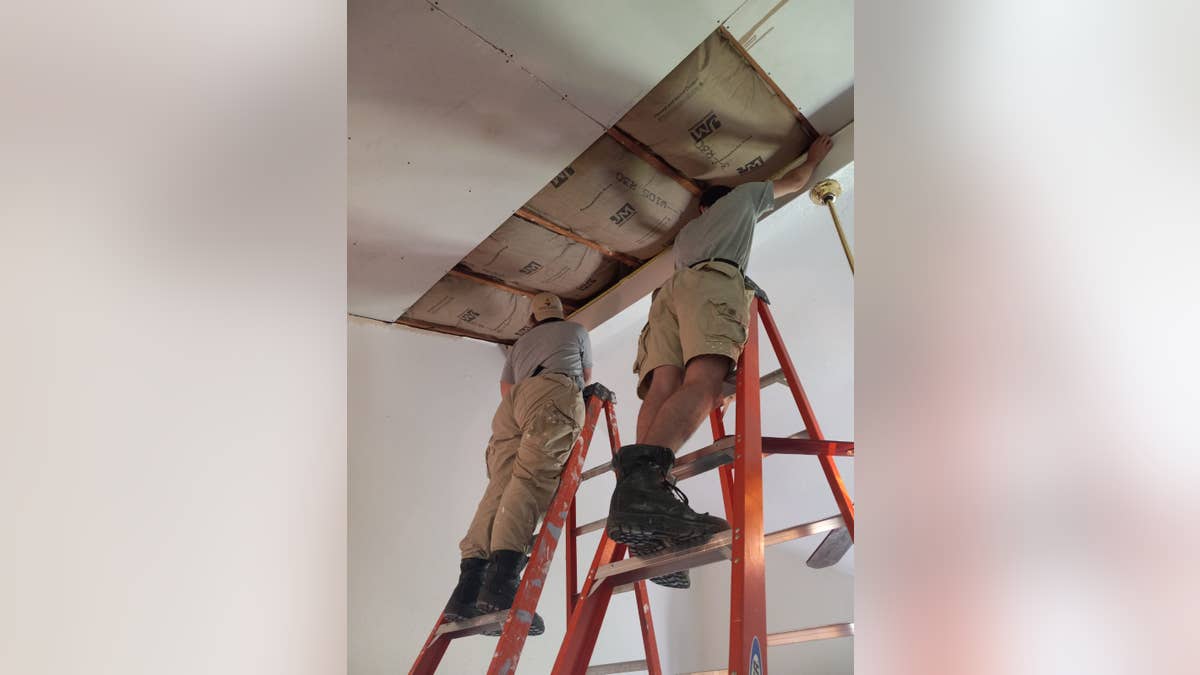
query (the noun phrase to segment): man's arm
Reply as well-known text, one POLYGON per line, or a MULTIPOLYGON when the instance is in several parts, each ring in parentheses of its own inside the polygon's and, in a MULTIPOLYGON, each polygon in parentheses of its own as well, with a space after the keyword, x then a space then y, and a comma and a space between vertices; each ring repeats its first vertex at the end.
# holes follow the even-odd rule
POLYGON ((583 377, 585 384, 591 383, 592 379, 592 368, 588 367, 583 369, 583 377))
POLYGON ((803 189, 811 178, 816 167, 828 154, 832 146, 832 139, 826 135, 822 135, 811 144, 805 161, 773 182, 774 198, 778 199, 803 189))
POLYGON ((500 381, 500 390, 502 398, 508 395, 509 392, 514 385, 510 382, 500 381))

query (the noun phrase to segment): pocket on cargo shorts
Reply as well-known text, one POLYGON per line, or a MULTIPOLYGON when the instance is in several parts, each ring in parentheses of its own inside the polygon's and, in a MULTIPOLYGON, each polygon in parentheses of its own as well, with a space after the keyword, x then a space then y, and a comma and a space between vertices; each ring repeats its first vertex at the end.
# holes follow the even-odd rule
POLYGON ((745 344, 748 334, 748 308, 743 305, 713 300, 708 300, 709 310, 706 314, 706 324, 704 328, 706 339, 716 347, 725 341, 731 342, 739 347, 745 344))
POLYGON ((648 321, 641 331, 638 340, 638 348, 632 370, 634 374, 640 374, 640 368, 646 357, 647 353, 646 341, 650 326, 648 321))

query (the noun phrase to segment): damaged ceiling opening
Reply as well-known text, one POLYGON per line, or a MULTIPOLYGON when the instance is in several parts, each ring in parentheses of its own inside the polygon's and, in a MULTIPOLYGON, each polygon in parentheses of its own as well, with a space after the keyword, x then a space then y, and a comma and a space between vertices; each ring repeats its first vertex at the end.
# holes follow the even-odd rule
POLYGON ((547 290, 561 296, 569 313, 579 309, 671 245, 680 227, 697 215, 697 196, 705 186, 771 179, 808 148, 818 133, 723 27, 712 34, 583 153, 561 171, 421 297, 395 322, 413 327, 508 344, 527 330, 531 295, 547 290))

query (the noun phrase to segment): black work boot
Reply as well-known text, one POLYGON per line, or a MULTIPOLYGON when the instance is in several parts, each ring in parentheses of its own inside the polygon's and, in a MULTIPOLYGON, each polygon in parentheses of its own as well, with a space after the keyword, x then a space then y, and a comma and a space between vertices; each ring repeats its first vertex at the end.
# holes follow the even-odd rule
POLYGON ((458 582, 451 595, 443 612, 443 623, 450 623, 477 616, 478 612, 475 607, 475 603, 483 582, 484 573, 488 560, 480 558, 463 558, 460 563, 460 574, 458 582))
MULTIPOLYGON (((686 497, 675 485, 669 473, 674 461, 673 453, 666 447, 636 444, 621 447, 613 463, 617 484, 612 497, 605 531, 612 540, 629 545, 634 555, 643 556, 669 549, 699 545, 717 533, 730 528, 724 519, 696 512, 690 508, 686 497)), ((651 580, 662 585, 686 588, 690 583, 686 574, 675 573, 651 580)))
MULTIPOLYGON (((476 602, 477 615, 487 614, 499 611, 511 609, 520 584, 521 573, 529 559, 523 552, 507 550, 493 551, 483 578, 483 583, 476 602)), ((543 634, 545 630, 543 618, 535 612, 530 624, 529 635, 534 636, 543 634)), ((497 636, 501 634, 501 628, 485 631, 484 635, 497 636)))

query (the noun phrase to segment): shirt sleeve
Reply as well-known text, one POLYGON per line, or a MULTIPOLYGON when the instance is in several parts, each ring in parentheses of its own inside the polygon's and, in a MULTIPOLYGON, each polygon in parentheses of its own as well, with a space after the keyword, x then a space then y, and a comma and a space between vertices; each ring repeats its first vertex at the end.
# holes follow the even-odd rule
POLYGON ((591 343, 589 334, 586 329, 580 327, 579 332, 579 339, 581 359, 582 368, 592 368, 593 364, 591 343))
POLYGON ((765 181, 752 184, 757 188, 753 195, 754 203, 758 217, 774 209, 774 187, 772 181, 765 181))
POLYGON ((513 384, 515 379, 511 359, 511 349, 506 357, 504 367, 501 376, 500 381, 504 383, 513 384))

